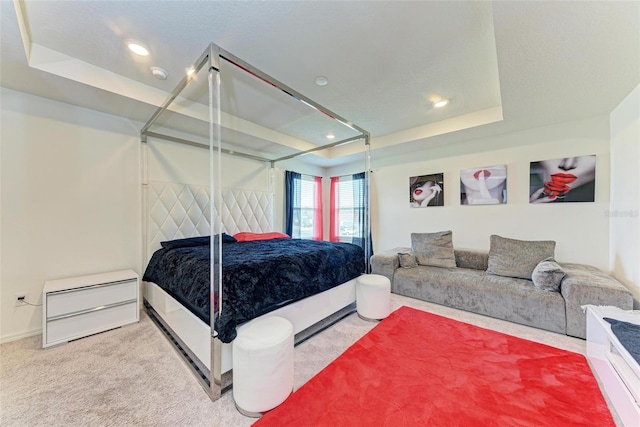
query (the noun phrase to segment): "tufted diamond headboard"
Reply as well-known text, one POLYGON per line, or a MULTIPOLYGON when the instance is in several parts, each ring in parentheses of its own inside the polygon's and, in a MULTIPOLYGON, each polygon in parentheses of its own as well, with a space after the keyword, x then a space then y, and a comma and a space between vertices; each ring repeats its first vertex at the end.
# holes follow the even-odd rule
MULTIPOLYGON (((160 242, 167 240, 206 235, 210 235, 210 191, 208 186, 153 181, 149 181, 147 188, 147 216, 146 259, 150 258, 154 251, 161 247, 160 242)), ((241 231, 264 232, 273 231, 273 198, 271 193, 252 190, 222 189, 222 206, 214 205, 214 215, 221 216, 223 227, 222 231, 232 235, 241 231)))

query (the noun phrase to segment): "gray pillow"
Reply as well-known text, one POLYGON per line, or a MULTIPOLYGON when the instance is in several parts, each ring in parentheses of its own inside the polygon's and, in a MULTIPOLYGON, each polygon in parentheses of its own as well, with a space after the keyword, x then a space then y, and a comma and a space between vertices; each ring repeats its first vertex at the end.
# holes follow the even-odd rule
POLYGON ((546 291, 553 291, 558 292, 560 289, 560 285, 562 280, 566 274, 559 264, 552 258, 546 258, 535 267, 532 276, 533 284, 539 289, 546 291))
POLYGON ((506 238, 495 235, 491 235, 490 240, 490 249, 489 253, 487 273, 501 276, 527 279, 532 280, 532 275, 533 271, 539 262, 547 258, 553 258, 555 249, 555 241, 525 241, 506 238))
POLYGON ((400 267, 405 268, 412 268, 417 266, 417 264, 416 259, 414 255, 411 251, 407 251, 405 252, 400 252, 399 251, 398 256, 400 267))
POLYGON ((412 250, 419 265, 445 267, 456 267, 455 257, 452 240, 452 230, 433 233, 411 233, 412 250))

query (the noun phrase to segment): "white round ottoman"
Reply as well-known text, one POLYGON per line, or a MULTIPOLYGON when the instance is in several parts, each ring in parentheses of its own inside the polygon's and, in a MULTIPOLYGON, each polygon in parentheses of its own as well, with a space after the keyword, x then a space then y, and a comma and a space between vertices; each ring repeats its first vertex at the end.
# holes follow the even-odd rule
POLYGON ((389 279, 385 276, 373 274, 361 275, 357 280, 356 289, 356 306, 357 312, 360 318, 371 321, 380 320, 387 317, 391 311, 391 287, 389 279))
POLYGON ((232 345, 233 353, 233 396, 237 408, 244 416, 260 417, 261 413, 272 409, 282 403, 292 391, 294 382, 294 337, 292 324, 286 318, 271 316, 250 322, 245 328, 240 330, 232 345))

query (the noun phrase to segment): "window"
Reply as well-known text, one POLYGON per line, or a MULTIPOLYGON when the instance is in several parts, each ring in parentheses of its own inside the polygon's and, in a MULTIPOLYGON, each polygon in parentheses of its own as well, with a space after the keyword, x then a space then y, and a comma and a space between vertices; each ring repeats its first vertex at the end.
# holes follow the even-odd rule
POLYGON ((285 175, 286 195, 286 228, 285 232, 295 238, 322 240, 323 236, 322 209, 322 178, 309 175, 304 175, 294 172, 286 171, 285 175))
POLYGON ((355 244, 363 248, 364 252, 364 272, 371 272, 369 260, 373 253, 371 235, 369 231, 368 195, 368 183, 364 172, 349 176, 331 177, 330 202, 330 240, 355 244))
POLYGON ((365 226, 364 222, 365 214, 365 197, 364 174, 358 174, 351 176, 331 177, 331 209, 330 232, 330 240, 353 243, 358 240, 363 239, 365 226))
POLYGON ((321 177, 317 177, 306 175, 302 175, 301 180, 300 219, 299 228, 300 236, 291 236, 306 239, 322 240, 322 221, 321 188, 321 177), (319 215, 319 222, 317 219, 319 215))

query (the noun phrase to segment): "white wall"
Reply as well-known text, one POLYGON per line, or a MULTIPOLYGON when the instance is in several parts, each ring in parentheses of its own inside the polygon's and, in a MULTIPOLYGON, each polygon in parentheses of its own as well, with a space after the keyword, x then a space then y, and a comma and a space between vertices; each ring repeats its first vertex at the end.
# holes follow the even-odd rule
POLYGON ((637 86, 611 114, 611 199, 609 215, 610 225, 610 267, 615 277, 627 286, 634 294, 635 308, 640 308, 640 129, 640 86, 637 86))
MULTIPOLYGON (((42 325, 41 307, 14 306, 15 293, 27 292, 29 302, 40 304, 44 281, 66 277, 131 268, 142 275, 142 211, 141 160, 143 147, 138 137, 141 123, 2 88, 0 170, 1 183, 0 252, 0 342, 39 333, 42 325)), ((151 138, 147 145, 148 175, 151 180, 207 185, 209 181, 209 159, 207 150, 151 138)), ((270 164, 233 156, 225 156, 222 180, 223 187, 269 191, 270 164)), ((274 190, 282 196, 284 183, 282 172, 275 171, 274 190)), ((281 230, 283 210, 276 205, 275 230, 281 230)), ((303 173, 322 174, 322 168, 301 168, 303 173)))
MULTIPOLYGON (((558 243, 556 252, 558 260, 590 263, 606 270, 611 269, 638 294, 638 241, 619 239, 618 234, 633 238, 629 226, 638 230, 638 88, 612 115, 611 135, 608 116, 535 129, 387 158, 372 157, 372 228, 376 251, 410 244, 410 233, 453 229, 455 247, 488 249, 490 233, 524 239, 555 239, 558 243), (559 205, 528 205, 529 161, 588 154, 598 155, 596 202, 559 205), (501 206, 459 206, 459 169, 504 163, 508 165, 508 204, 501 206), (445 172, 445 207, 412 210, 407 204, 409 176, 445 172), (612 199, 609 206, 609 149, 613 152, 612 199), (634 211, 636 216, 627 219, 608 215, 610 211, 634 211), (636 198, 627 195, 635 190, 636 198)), ((41 307, 14 307, 15 293, 29 292, 29 301, 40 305, 42 287, 45 280, 129 268, 141 273, 141 192, 140 173, 141 145, 138 138, 140 123, 2 88, 0 163, 1 194, 0 235, 0 341, 37 333, 41 328, 41 307)), ((325 177, 363 171, 363 165, 354 164, 326 170, 294 161, 278 164, 272 173, 265 163, 233 157, 224 161, 223 186, 268 191, 270 173, 273 178, 273 190, 276 194, 275 230, 283 228, 283 171, 287 169, 325 177)), ((209 176, 206 150, 152 139, 148 145, 149 179, 207 184, 209 176)), ((329 182, 326 177, 325 187, 328 194, 329 182)))
POLYGON ((139 134, 140 124, 124 119, 2 88, 1 93, 1 198, 2 214, 0 226, 2 230, 0 290, 0 340, 7 340, 39 332, 42 325, 41 307, 23 306, 15 308, 15 293, 28 292, 28 302, 41 304, 41 293, 45 280, 131 268, 137 271, 141 254, 140 235, 139 134))
MULTIPOLYGON (((149 180, 205 185, 209 185, 209 153, 206 149, 149 137, 147 146, 148 158, 148 174, 149 180)), ((260 191, 269 191, 269 163, 240 157, 223 154, 222 186, 226 188, 255 190, 260 191)))
POLYGON ((609 209, 609 129, 608 116, 534 129, 478 140, 469 141, 438 149, 412 153, 401 159, 378 158, 372 153, 372 225, 374 252, 401 246, 410 246, 410 233, 453 230, 454 247, 488 250, 490 234, 496 234, 506 237, 528 240, 556 240, 556 258, 562 262, 577 262, 589 264, 608 270, 609 262, 609 220, 605 212, 609 209), (529 162, 533 161, 591 154, 597 154, 595 203, 529 204, 529 162), (507 205, 461 206, 459 198, 459 175, 461 169, 506 164, 508 176, 507 186, 508 200, 507 205), (432 173, 444 173, 444 207, 410 208, 408 198, 409 177, 432 173))

